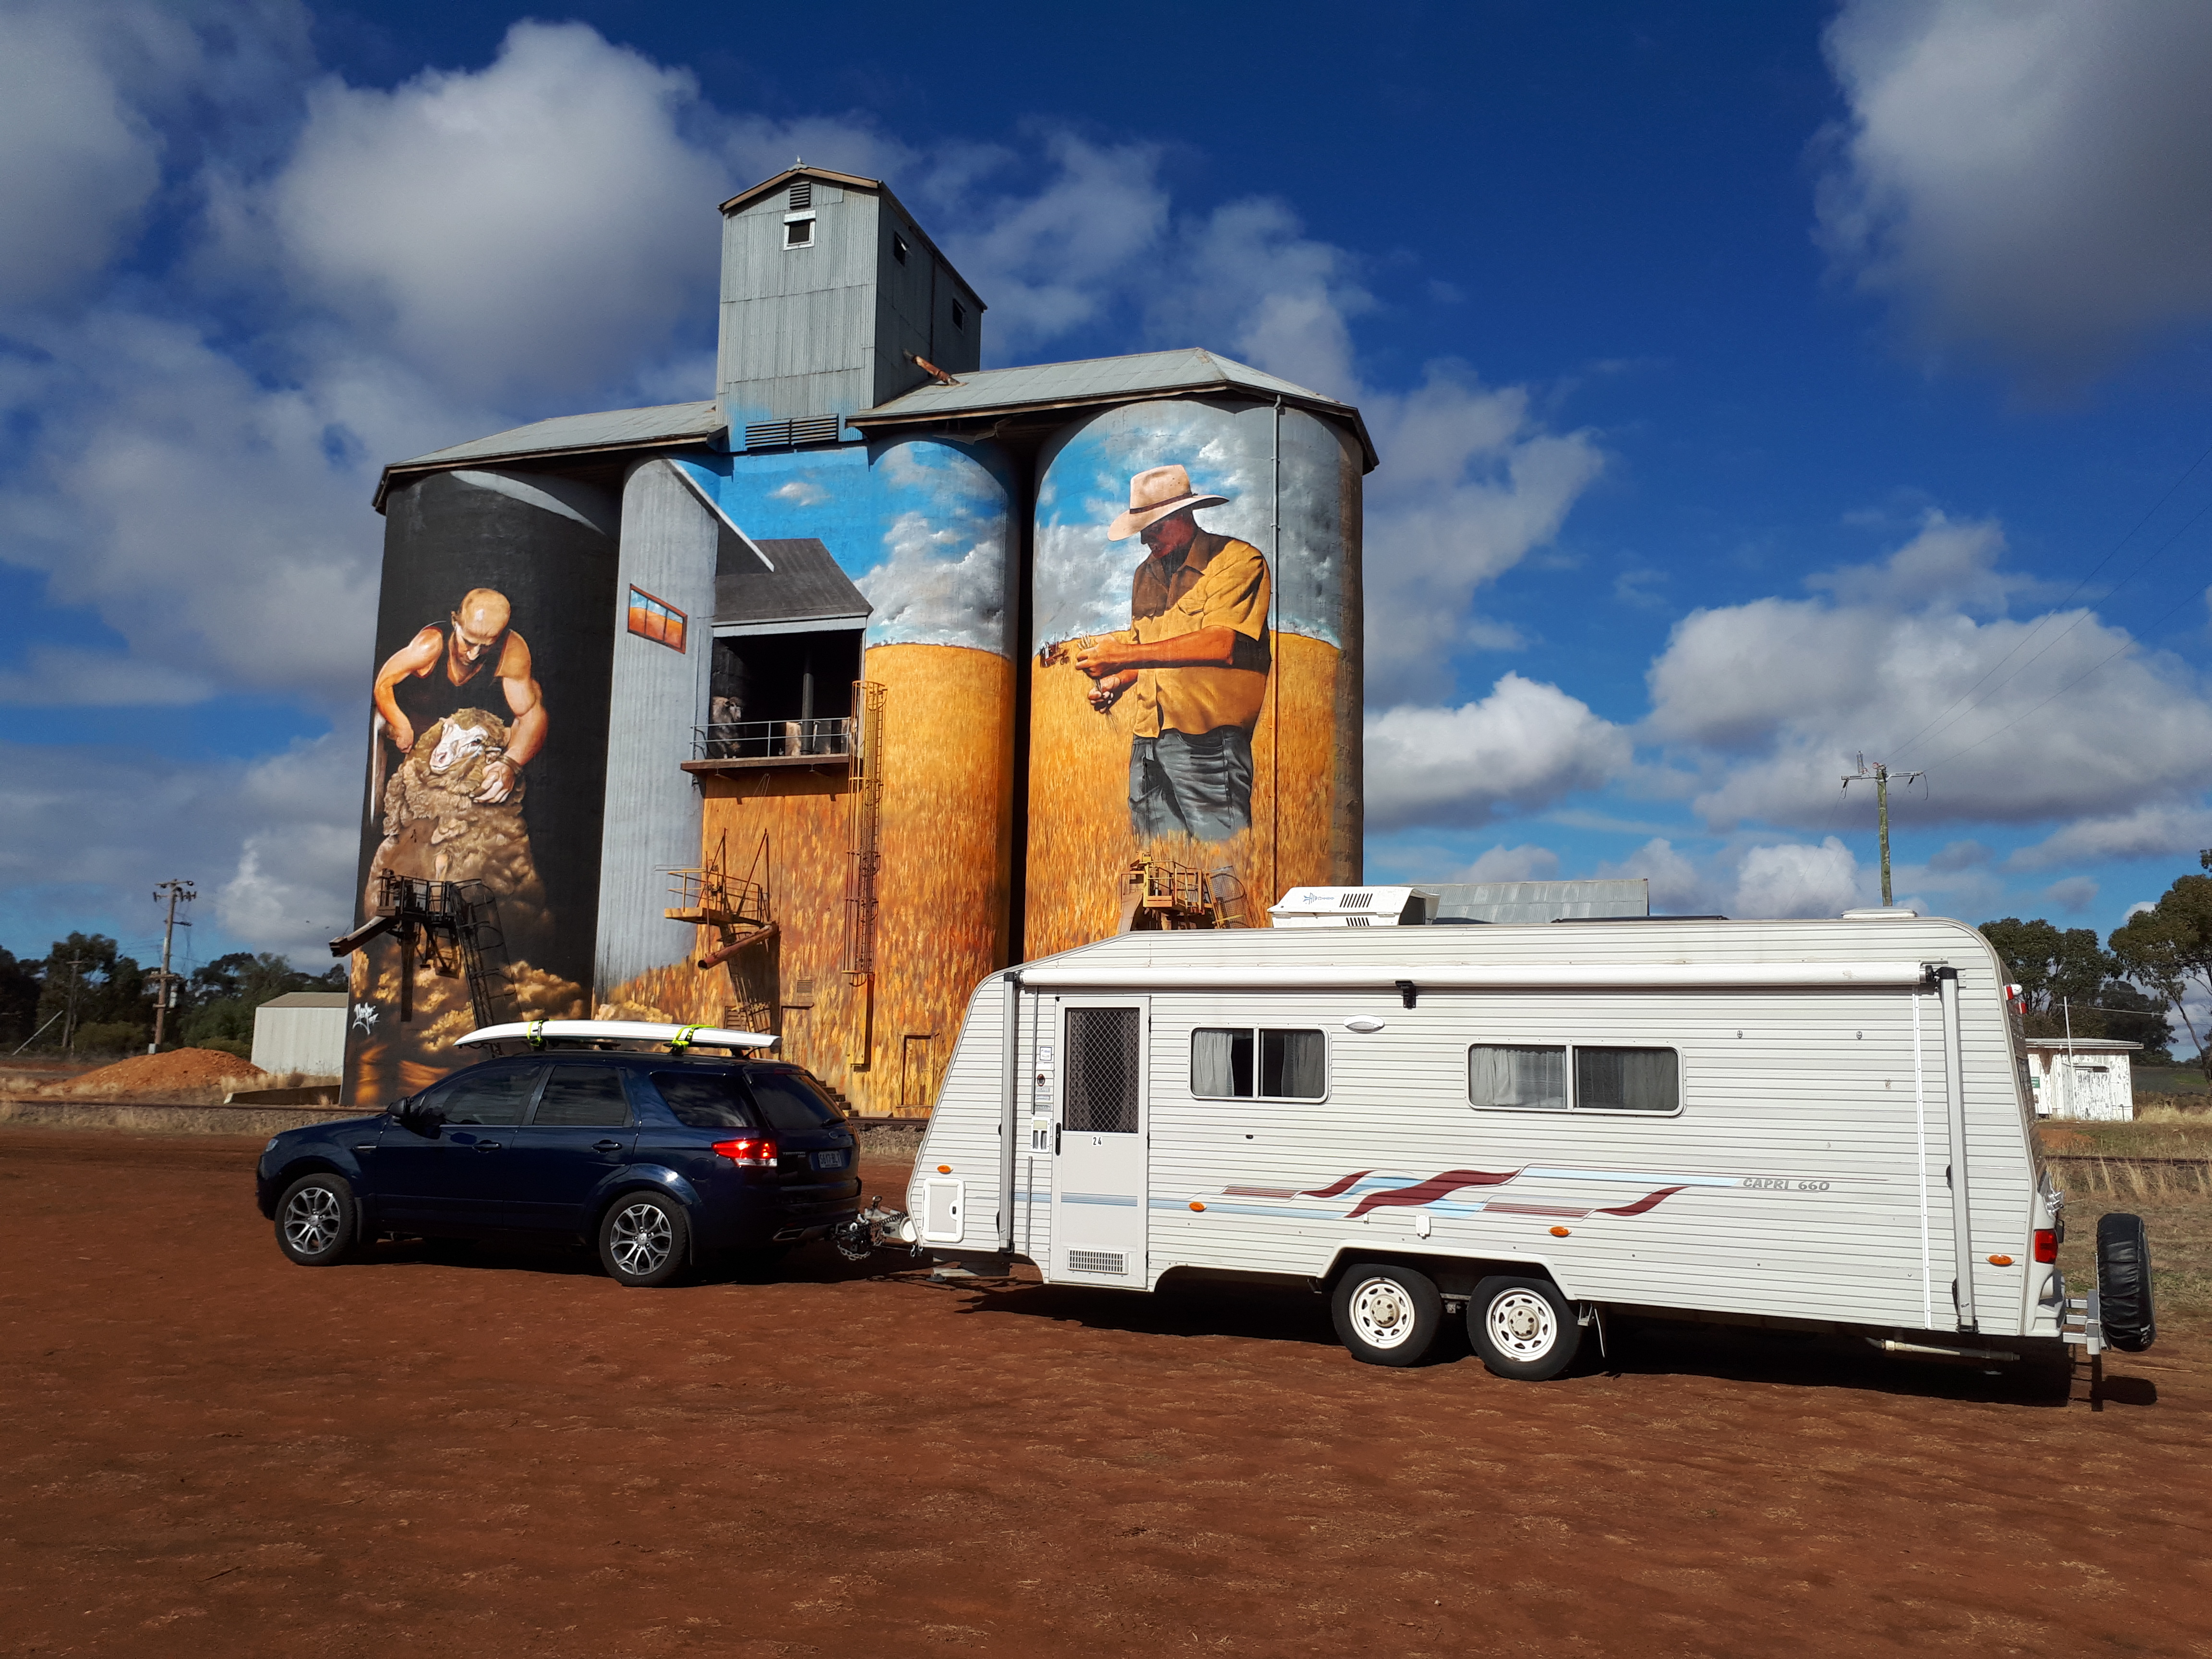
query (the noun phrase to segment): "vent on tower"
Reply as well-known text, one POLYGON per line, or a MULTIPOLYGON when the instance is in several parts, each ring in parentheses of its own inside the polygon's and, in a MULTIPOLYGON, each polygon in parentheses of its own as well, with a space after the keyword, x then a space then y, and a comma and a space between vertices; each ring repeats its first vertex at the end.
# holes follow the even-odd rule
POLYGON ((811 209, 811 180, 802 179, 793 183, 789 188, 788 206, 792 211, 811 209))

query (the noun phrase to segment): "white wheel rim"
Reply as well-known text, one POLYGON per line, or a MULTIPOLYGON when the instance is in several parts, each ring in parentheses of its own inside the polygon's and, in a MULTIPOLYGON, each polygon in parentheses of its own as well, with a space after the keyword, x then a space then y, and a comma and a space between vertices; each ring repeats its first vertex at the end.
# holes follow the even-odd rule
POLYGON ((672 1231, 666 1215, 657 1205, 636 1204, 621 1212, 616 1218, 610 1237, 610 1251, 621 1270, 634 1277, 644 1277, 659 1269, 667 1260, 672 1249, 672 1231))
POLYGON ((307 1188, 292 1195, 286 1206, 283 1224, 285 1238, 294 1249, 303 1255, 320 1255, 328 1249, 337 1238, 340 1211, 336 1194, 325 1188, 307 1188))
POLYGON ((1557 1312, 1549 1300, 1534 1291, 1516 1288, 1494 1297, 1486 1310, 1486 1325, 1492 1344, 1505 1357, 1525 1362, 1539 1361, 1549 1354, 1559 1340, 1560 1329, 1557 1312))
POLYGON ((1350 1298, 1350 1319, 1356 1334, 1370 1346, 1385 1351, 1402 1346, 1413 1337, 1418 1312, 1406 1287, 1395 1279, 1377 1277, 1359 1284, 1350 1298))

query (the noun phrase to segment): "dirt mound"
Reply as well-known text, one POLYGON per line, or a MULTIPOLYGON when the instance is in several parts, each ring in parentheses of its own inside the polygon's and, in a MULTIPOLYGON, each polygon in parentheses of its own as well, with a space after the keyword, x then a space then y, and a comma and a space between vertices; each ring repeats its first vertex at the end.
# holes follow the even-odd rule
POLYGON ((82 1073, 62 1084, 51 1085, 46 1092, 78 1094, 159 1093, 217 1086, 226 1080, 260 1079, 267 1074, 245 1059, 216 1050, 187 1048, 158 1054, 138 1055, 82 1073))

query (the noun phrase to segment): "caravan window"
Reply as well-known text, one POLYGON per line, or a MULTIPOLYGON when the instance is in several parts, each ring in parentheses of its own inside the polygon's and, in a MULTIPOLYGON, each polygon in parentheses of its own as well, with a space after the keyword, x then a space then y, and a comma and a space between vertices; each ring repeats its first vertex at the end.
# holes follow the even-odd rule
POLYGON ((1674 1113, 1680 1107, 1679 1054, 1674 1048, 1580 1046, 1570 1046, 1475 1045, 1468 1049, 1468 1098, 1474 1106, 1488 1109, 1674 1113))
POLYGON ((1327 1052, 1325 1034, 1320 1030, 1279 1030, 1239 1028, 1202 1028, 1193 1032, 1191 1093, 1200 1098, 1322 1099, 1327 1094, 1327 1052))

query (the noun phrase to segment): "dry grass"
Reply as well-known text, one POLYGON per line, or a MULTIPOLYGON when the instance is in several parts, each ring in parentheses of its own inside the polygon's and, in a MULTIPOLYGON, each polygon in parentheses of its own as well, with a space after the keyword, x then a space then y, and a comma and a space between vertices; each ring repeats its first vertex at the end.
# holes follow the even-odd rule
MULTIPOLYGON (((725 847, 732 875, 744 876, 765 835, 769 844, 764 872, 779 935, 724 967, 702 972, 684 962, 619 986, 599 1008, 603 1016, 719 1022, 728 1005, 759 1000, 781 1006, 782 1051, 842 1091, 858 1110, 878 1115, 923 1108, 933 1096, 973 985, 1004 961, 1011 819, 1012 665, 996 653, 953 647, 896 644, 868 651, 866 673, 885 688, 873 1018, 846 975, 848 782, 842 775, 781 770, 714 778, 706 785, 705 848, 725 847), (860 1066, 863 1023, 873 1025, 860 1066)), ((712 929, 700 929, 699 954, 720 944, 712 929)))
POLYGON ((2061 1266, 2070 1283, 2084 1286, 2093 1279, 2096 1218, 2111 1211, 2142 1215, 2150 1232, 2156 1301, 2160 1311, 2197 1319, 2212 1314, 2212 1113, 2138 1101, 2138 1117, 2134 1122, 2048 1122, 2037 1126, 2037 1139, 2044 1152, 2069 1160, 2051 1165, 2053 1181, 2068 1194, 2068 1238, 2061 1250, 2061 1266), (2189 1160, 2177 1164, 2128 1162, 2145 1158, 2189 1160))
POLYGON ((1298 635, 1276 635, 1273 684, 1255 738, 1254 828, 1224 843, 1202 843, 1178 836, 1140 848, 1129 823, 1127 781, 1133 709, 1127 698, 1103 715, 1086 702, 1090 680, 1069 667, 1032 668, 1026 955, 1033 959, 1110 934, 1118 921, 1118 878, 1139 852, 1205 870, 1230 866, 1246 886, 1248 921, 1264 926, 1266 910, 1288 886, 1356 876, 1333 869, 1330 851, 1341 735, 1337 729, 1339 649, 1298 635))

